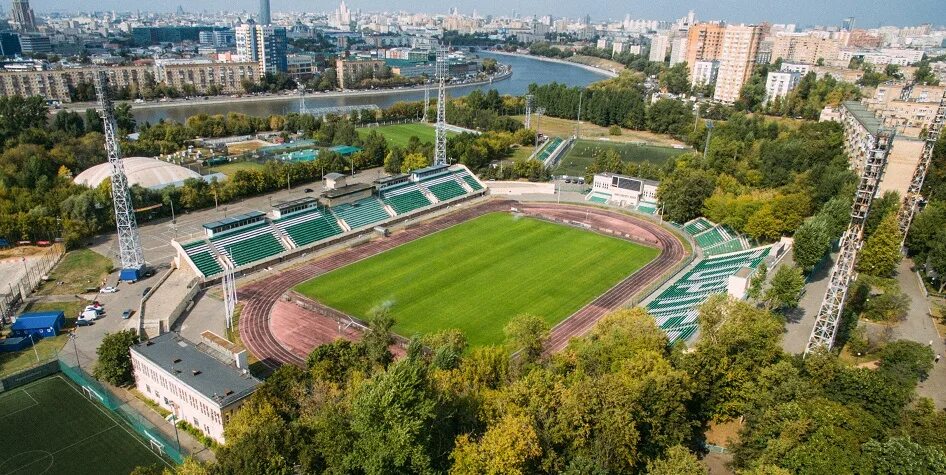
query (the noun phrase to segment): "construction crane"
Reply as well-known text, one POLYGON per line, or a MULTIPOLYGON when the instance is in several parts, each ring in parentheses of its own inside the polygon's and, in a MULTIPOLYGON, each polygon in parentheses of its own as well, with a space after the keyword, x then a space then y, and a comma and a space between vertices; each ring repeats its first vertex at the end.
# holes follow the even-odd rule
POLYGON ((119 143, 113 103, 109 92, 109 79, 107 71, 103 69, 98 71, 95 76, 95 84, 105 140, 105 146, 111 170, 111 188, 117 229, 121 269, 119 279, 123 281, 137 281, 141 276, 145 263, 127 176, 125 172, 119 143))
MULTIPOLYGON (((898 213, 899 228, 905 242, 907 234, 918 207, 922 199, 921 193, 927 172, 930 166, 934 149, 944 126, 944 115, 946 115, 946 92, 944 92, 925 141, 923 152, 912 177, 910 184, 904 197, 902 205, 898 213)), ((913 86, 905 89, 903 93, 904 99, 908 99, 913 86)))
POLYGON ((805 355, 822 349, 830 351, 833 345, 841 319, 847 292, 850 284, 854 277, 856 259, 863 242, 863 233, 868 214, 887 163, 888 154, 895 134, 892 130, 881 128, 870 135, 862 173, 851 211, 849 226, 841 238, 839 256, 831 272, 830 281, 805 350, 805 355))
POLYGON ((437 120, 435 132, 435 146, 434 165, 447 165, 446 142, 447 142, 446 129, 446 87, 447 71, 446 50, 442 44, 438 44, 436 67, 436 74, 439 84, 437 106, 437 120))

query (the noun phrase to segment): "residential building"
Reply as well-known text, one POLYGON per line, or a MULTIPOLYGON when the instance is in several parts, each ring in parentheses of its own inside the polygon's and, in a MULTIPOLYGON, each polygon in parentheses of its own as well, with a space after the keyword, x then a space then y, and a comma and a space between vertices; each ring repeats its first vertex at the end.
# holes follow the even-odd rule
POLYGON ((260 77, 268 73, 288 72, 287 57, 287 36, 286 29, 282 27, 264 26, 248 23, 235 28, 235 39, 238 55, 245 61, 252 61, 258 63, 260 77))
MULTIPOLYGON (((670 60, 670 66, 687 61, 688 47, 688 36, 684 31, 684 34, 674 39, 671 45, 670 60)), ((690 64, 691 68, 692 64, 690 64)))
POLYGON ((802 77, 806 76, 810 72, 812 71, 812 67, 810 64, 789 62, 783 62, 780 67, 780 71, 787 72, 793 72, 798 73, 802 77))
POLYGON ((719 61, 713 60, 702 60, 700 61, 696 61, 691 67, 692 85, 697 86, 716 83, 719 69, 719 61))
POLYGON ((313 56, 302 54, 295 54, 287 56, 287 73, 295 80, 301 80, 303 81, 312 78, 317 71, 316 62, 313 56))
POLYGON ((693 82, 693 72, 692 65, 695 65, 697 61, 711 61, 719 59, 726 27, 724 25, 716 23, 699 23, 690 27, 688 31, 687 42, 686 62, 691 66, 691 82, 693 82))
POLYGON ((262 382, 249 374, 244 351, 235 353, 231 343, 205 331, 205 340, 199 345, 185 339, 175 333, 167 333, 132 346, 130 352, 136 387, 143 395, 174 414, 177 420, 184 421, 220 443, 224 443, 224 428, 232 416, 262 382), (229 362, 225 360, 226 355, 231 358, 229 362))
POLYGON ((841 45, 837 39, 815 34, 811 32, 803 33, 785 33, 775 34, 771 55, 773 60, 780 58, 784 61, 800 63, 817 64, 820 59, 826 62, 832 62, 838 58, 841 45))
POLYGON ((799 73, 788 71, 768 72, 765 86, 766 94, 764 102, 767 103, 773 100, 787 96, 789 92, 795 88, 800 80, 801 76, 799 73))
POLYGON ((223 48, 230 47, 235 45, 235 34, 233 30, 215 30, 211 31, 199 31, 199 44, 211 46, 218 48, 223 48))
POLYGON ((655 62, 660 62, 662 63, 666 61, 667 52, 670 46, 670 40, 668 35, 664 34, 659 34, 654 36, 651 42, 651 47, 649 56, 649 60, 655 62))
POLYGON ((714 99, 727 103, 734 103, 738 98, 742 88, 752 73, 761 36, 761 28, 756 25, 728 25, 725 29, 724 38, 719 57, 720 62, 714 95, 714 99))
POLYGON ((206 93, 212 89, 217 89, 220 93, 229 94, 244 92, 243 81, 255 82, 259 76, 257 63, 251 62, 228 63, 209 60, 159 60, 154 61, 154 76, 156 81, 172 87, 180 91, 184 90, 186 86, 193 86, 198 94, 206 93))
POLYGON ((344 59, 340 58, 336 60, 336 71, 339 87, 344 89, 356 83, 362 78, 367 77, 373 77, 382 71, 386 66, 384 60, 366 59, 344 59))
POLYGON ((13 0, 11 12, 11 26, 18 31, 27 32, 31 32, 36 31, 36 25, 34 13, 30 5, 28 0, 13 0))

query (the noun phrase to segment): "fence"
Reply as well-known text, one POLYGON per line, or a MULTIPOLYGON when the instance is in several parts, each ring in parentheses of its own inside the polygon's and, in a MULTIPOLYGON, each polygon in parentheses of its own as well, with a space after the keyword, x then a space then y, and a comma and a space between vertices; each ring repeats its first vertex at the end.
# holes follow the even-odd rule
POLYGON ((119 416, 132 428, 139 434, 151 443, 152 447, 158 446, 165 456, 177 464, 183 463, 184 457, 178 449, 176 444, 166 440, 161 431, 153 424, 136 410, 127 404, 111 391, 78 367, 74 367, 64 360, 59 360, 59 370, 75 383, 91 393, 103 406, 119 416))
MULTIPOLYGON (((15 307, 34 291, 65 253, 65 246, 59 242, 37 253, 22 259, 22 270, 15 265, 15 275, 5 282, 0 291, 0 318, 8 319, 13 315, 15 307)), ((21 260, 19 256, 14 259, 21 260)))

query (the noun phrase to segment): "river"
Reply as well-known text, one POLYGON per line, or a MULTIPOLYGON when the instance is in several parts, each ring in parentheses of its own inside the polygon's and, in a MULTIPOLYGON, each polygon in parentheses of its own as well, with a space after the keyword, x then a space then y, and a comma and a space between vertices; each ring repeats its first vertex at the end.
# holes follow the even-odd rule
MULTIPOLYGON (((495 89, 501 94, 523 95, 532 83, 542 84, 554 81, 572 86, 583 86, 606 78, 606 74, 588 70, 576 65, 556 63, 520 56, 498 55, 481 51, 480 56, 493 58, 512 67, 511 77, 488 84, 458 87, 448 90, 448 96, 457 97, 465 95, 476 89, 484 90, 495 89)), ((188 117, 199 113, 214 114, 223 114, 234 112, 257 116, 264 116, 300 111, 300 98, 287 98, 283 100, 239 101, 230 102, 204 103, 133 108, 133 112, 139 124, 146 122, 155 123, 162 119, 182 122, 188 117)), ((305 100, 306 107, 311 109, 325 107, 373 104, 385 108, 397 102, 422 100, 424 96, 423 90, 398 91, 390 91, 373 94, 353 96, 338 95, 331 97, 308 96, 305 100)), ((436 99, 436 90, 431 90, 432 96, 436 99)))

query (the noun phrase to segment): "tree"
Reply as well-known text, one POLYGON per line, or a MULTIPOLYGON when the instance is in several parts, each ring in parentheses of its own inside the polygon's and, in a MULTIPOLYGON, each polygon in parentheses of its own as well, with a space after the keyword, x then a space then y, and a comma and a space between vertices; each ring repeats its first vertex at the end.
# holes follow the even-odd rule
POLYGON ((522 314, 511 319, 504 328, 504 331, 509 349, 513 352, 520 351, 518 358, 522 364, 526 365, 537 362, 541 355, 545 341, 548 337, 549 331, 548 324, 538 316, 522 314))
POLYGON ((879 442, 873 439, 865 443, 862 448, 863 458, 859 473, 867 475, 907 474, 935 474, 946 473, 946 454, 934 448, 921 446, 908 438, 900 437, 893 437, 884 442, 879 442))
POLYGON ((765 262, 761 262, 750 280, 750 284, 746 294, 749 299, 757 300, 761 298, 764 290, 764 286, 766 282, 768 269, 765 262))
POLYGON ((800 269, 797 267, 789 265, 781 265, 776 272, 772 279, 768 288, 764 293, 763 299, 769 308, 773 308, 777 310, 797 307, 805 282, 800 269))
POLYGON ((831 243, 831 235, 829 234, 828 223, 816 216, 805 220, 802 224, 796 231, 794 235, 793 252, 793 258, 796 264, 805 272, 810 272, 824 257, 830 249, 831 243))
POLYGON ((404 158, 400 168, 400 173, 407 173, 414 170, 426 167, 430 165, 430 159, 419 153, 410 153, 404 158))
POLYGON ((515 475, 533 473, 537 470, 532 464, 542 452, 538 437, 529 419, 523 415, 506 414, 496 423, 491 425, 479 440, 474 441, 467 435, 461 435, 457 440, 456 446, 451 456, 455 462, 449 473, 456 475, 493 474, 504 474, 515 475))
POLYGON ((682 223, 700 216, 704 202, 712 194, 715 187, 715 177, 706 171, 692 168, 678 168, 660 183, 657 194, 664 208, 665 218, 671 221, 682 223))
POLYGON ((660 77, 660 86, 673 94, 687 94, 690 90, 689 72, 687 63, 682 63, 678 63, 665 70, 660 77))
POLYGON ((106 333, 96 351, 98 359, 93 371, 93 376, 98 379, 103 380, 115 386, 122 386, 133 382, 133 370, 129 348, 139 342, 139 336, 132 330, 123 330, 113 333, 106 333))
POLYGON ((688 450, 684 446, 677 445, 668 449, 664 457, 647 463, 647 475, 706 475, 708 472, 707 466, 702 463, 688 450))
POLYGON ((886 217, 881 221, 873 235, 867 239, 859 254, 857 265, 858 270, 869 275, 884 277, 892 275, 895 271, 901 259, 900 247, 902 239, 902 235, 899 229, 896 213, 889 213, 886 217))
POLYGON ((910 341, 900 340, 887 345, 880 351, 880 369, 894 376, 910 378, 919 381, 925 380, 934 364, 934 356, 932 348, 928 345, 910 341))

